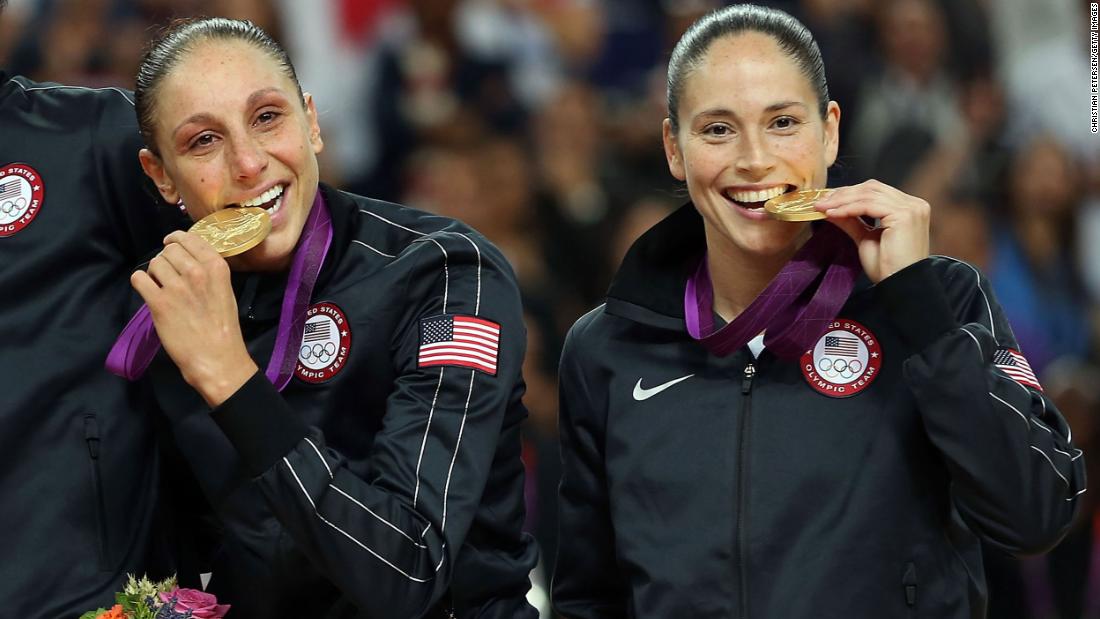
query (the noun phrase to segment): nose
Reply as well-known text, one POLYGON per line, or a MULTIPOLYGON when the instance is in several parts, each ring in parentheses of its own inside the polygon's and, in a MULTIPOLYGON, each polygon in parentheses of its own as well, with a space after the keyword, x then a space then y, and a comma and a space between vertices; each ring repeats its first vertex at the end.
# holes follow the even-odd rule
POLYGON ((744 132, 736 156, 735 164, 739 172, 752 179, 761 179, 767 176, 775 166, 775 159, 771 151, 766 137, 758 132, 744 132))
POLYGON ((266 151, 250 136, 236 138, 231 143, 231 163, 235 179, 246 180, 256 177, 264 171, 268 164, 268 157, 266 151))

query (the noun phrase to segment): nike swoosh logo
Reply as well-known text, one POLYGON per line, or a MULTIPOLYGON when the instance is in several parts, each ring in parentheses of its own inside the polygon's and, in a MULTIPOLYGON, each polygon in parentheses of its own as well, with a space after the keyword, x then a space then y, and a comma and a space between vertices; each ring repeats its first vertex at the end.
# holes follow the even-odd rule
POLYGON ((694 374, 691 374, 678 378, 648 389, 641 387, 642 379, 639 379, 633 390, 633 396, 635 400, 640 401, 646 400, 669 388, 694 376, 694 374))

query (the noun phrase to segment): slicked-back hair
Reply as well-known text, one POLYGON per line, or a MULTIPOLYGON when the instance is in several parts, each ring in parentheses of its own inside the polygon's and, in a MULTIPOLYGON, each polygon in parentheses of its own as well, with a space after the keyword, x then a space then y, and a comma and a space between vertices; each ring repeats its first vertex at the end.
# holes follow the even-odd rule
POLYGON ((811 33, 803 24, 786 12, 776 9, 749 4, 736 4, 707 13, 690 26, 675 46, 669 62, 667 78, 667 101, 670 124, 674 135, 679 132, 678 109, 685 82, 693 71, 701 64, 706 53, 716 40, 749 32, 757 32, 770 36, 786 54, 794 60, 810 82, 817 96, 819 112, 823 119, 826 114, 829 98, 823 62, 819 48, 811 33))
POLYGON ((293 65, 286 51, 263 30, 250 21, 221 18, 192 18, 174 21, 150 44, 143 56, 136 79, 135 94, 135 106, 140 130, 147 147, 154 153, 158 153, 154 133, 157 97, 159 88, 164 79, 198 44, 209 41, 240 41, 251 45, 267 54, 279 64, 285 74, 294 84, 304 105, 304 96, 293 65))

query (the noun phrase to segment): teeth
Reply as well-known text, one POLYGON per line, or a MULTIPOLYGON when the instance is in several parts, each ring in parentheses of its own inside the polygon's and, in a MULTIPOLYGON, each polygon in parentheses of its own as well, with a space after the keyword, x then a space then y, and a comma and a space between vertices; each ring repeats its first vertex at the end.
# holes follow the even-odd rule
POLYGON ((247 201, 241 202, 240 205, 244 207, 258 206, 274 199, 282 194, 284 189, 282 185, 276 185, 259 196, 247 201))
POLYGON ((272 216, 280 209, 282 201, 282 196, 279 197, 275 202, 272 207, 265 210, 268 214, 272 216))
POLYGON ((786 186, 778 186, 766 190, 756 191, 727 192, 727 197, 735 201, 745 203, 763 202, 786 192, 786 186))

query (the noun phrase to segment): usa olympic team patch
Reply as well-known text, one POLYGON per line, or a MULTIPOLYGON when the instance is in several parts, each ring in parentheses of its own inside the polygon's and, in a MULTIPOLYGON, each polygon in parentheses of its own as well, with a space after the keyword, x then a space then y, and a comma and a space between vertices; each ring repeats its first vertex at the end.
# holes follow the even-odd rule
POLYGON ((880 373, 882 362, 882 351, 876 337, 865 327, 859 323, 848 319, 839 318, 829 325, 828 330, 817 342, 813 348, 801 357, 801 369, 809 385, 818 392, 831 397, 842 398, 856 395, 868 387, 880 373))
POLYGON ((44 184, 40 175, 29 165, 22 163, 10 163, 0 167, 0 237, 9 237, 21 231, 35 219, 41 209, 44 198, 44 184))
POLYGON ((330 380, 344 368, 350 350, 351 340, 351 330, 344 312, 333 303, 323 302, 310 306, 306 313, 306 319, 295 372, 296 376, 304 382, 316 384, 330 380))

